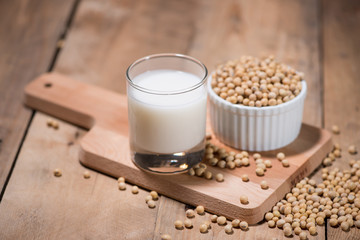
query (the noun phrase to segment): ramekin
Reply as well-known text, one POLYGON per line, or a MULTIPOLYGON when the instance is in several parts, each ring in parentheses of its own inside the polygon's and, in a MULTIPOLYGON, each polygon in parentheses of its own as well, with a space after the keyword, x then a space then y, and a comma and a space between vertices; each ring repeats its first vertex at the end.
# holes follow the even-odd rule
POLYGON ((238 149, 252 151, 265 151, 277 149, 285 146, 295 140, 299 133, 301 128, 304 103, 307 90, 306 82, 302 79, 302 89, 299 95, 287 102, 275 106, 259 107, 251 107, 237 104, 233 104, 219 97, 213 90, 211 86, 211 74, 207 83, 209 100, 210 122, 213 132, 218 139, 225 144, 238 149))

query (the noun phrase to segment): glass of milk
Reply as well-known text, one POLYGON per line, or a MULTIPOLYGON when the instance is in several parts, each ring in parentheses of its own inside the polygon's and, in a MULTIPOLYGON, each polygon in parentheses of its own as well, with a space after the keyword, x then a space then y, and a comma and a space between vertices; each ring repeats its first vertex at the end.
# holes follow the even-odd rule
POLYGON ((126 71, 127 84, 129 130, 129 137, 132 161, 140 168, 146 171, 163 174, 167 174, 184 172, 202 160, 205 146, 206 113, 207 95, 206 86, 207 70, 204 64, 193 58, 186 55, 165 53, 152 55, 136 60, 126 71))

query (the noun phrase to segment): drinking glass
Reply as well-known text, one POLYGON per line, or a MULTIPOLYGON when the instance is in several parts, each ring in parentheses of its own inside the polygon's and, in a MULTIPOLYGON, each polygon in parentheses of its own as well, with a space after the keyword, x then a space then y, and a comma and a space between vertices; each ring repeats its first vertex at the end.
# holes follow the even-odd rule
POLYGON ((127 83, 128 113, 129 123, 129 136, 131 155, 132 160, 139 168, 153 173, 166 174, 178 173, 186 171, 202 160, 205 148, 207 92, 206 87, 207 69, 199 60, 182 54, 165 53, 146 56, 132 63, 126 71, 127 83))

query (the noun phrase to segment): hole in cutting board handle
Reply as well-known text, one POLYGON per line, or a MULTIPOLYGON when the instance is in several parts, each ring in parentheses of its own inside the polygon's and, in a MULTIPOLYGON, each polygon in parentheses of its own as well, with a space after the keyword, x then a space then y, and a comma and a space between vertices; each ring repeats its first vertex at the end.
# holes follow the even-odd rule
POLYGON ((44 84, 45 89, 46 88, 48 88, 52 87, 52 83, 48 82, 44 84))

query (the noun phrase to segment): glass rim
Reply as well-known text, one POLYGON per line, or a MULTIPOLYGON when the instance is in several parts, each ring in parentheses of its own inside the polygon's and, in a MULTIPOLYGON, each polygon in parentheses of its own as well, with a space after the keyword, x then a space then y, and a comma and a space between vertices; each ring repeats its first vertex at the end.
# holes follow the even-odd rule
POLYGON ((206 81, 208 75, 208 71, 205 65, 200 61, 194 58, 187 55, 175 53, 162 53, 158 54, 154 54, 143 57, 139 59, 134 62, 127 68, 126 73, 127 82, 133 87, 138 90, 149 94, 162 95, 173 95, 186 93, 194 90, 202 86, 206 81), (168 57, 181 58, 187 60, 189 60, 198 65, 204 70, 204 75, 199 83, 196 84, 187 88, 182 89, 173 91, 165 91, 153 90, 139 86, 133 82, 129 75, 130 70, 137 65, 141 63, 152 59, 158 58, 162 58, 164 57, 168 57))

